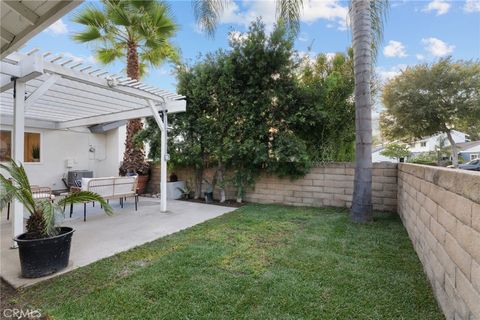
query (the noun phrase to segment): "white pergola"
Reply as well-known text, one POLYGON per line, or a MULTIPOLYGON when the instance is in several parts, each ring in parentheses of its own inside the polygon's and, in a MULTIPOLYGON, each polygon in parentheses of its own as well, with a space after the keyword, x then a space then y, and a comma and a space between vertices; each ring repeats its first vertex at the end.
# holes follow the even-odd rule
MULTIPOLYGON (((47 52, 40 54, 36 48, 26 53, 15 52, 0 61, 0 124, 5 125, 13 125, 13 147, 12 158, 19 163, 24 161, 24 126, 51 129, 65 129, 123 120, 153 116, 161 131, 161 175, 160 184, 162 213, 167 210, 166 188, 167 182, 167 113, 185 112, 186 102, 183 96, 160 89, 121 75, 111 74, 93 66, 88 66, 74 60, 47 52)), ((13 206, 13 236, 23 233, 23 205, 16 200, 13 206)))
POLYGON ((83 0, 1 0, 0 5, 0 59, 17 50, 29 40, 37 34, 55 22, 67 13, 75 8, 83 2, 83 0))

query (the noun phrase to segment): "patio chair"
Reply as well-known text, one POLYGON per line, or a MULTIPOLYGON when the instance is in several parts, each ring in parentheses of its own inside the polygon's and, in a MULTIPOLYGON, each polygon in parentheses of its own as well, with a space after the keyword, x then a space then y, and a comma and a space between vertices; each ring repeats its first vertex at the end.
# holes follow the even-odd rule
MULTIPOLYGON (((123 208, 127 197, 134 197, 135 211, 138 211, 138 200, 139 200, 137 188, 137 176, 128 176, 124 177, 115 177, 93 178, 82 178, 81 185, 78 187, 71 187, 70 192, 87 191, 95 192, 108 201, 111 199, 119 199, 121 207, 123 208)), ((86 221, 86 203, 84 203, 84 221, 86 221)), ((70 208, 70 217, 72 217, 73 211, 73 203, 70 208)))

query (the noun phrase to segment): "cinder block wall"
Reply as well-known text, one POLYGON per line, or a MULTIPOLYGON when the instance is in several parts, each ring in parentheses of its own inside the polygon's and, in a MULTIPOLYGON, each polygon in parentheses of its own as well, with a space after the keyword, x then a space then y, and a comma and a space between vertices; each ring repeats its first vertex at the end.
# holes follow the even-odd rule
POLYGON ((480 319, 480 173, 410 164, 399 164, 398 185, 398 211, 408 232, 426 273, 430 281, 438 301, 447 319, 480 319))
MULTIPOLYGON (((300 206, 323 206, 350 207, 352 198, 354 174, 354 163, 331 163, 314 167, 308 174, 301 178, 293 180, 286 178, 281 178, 263 173, 256 179, 255 187, 246 192, 245 200, 250 202, 263 203, 277 203, 300 206)), ((389 163, 374 164, 373 173, 373 202, 375 210, 397 212, 397 165, 389 163)), ((178 168, 175 172, 180 180, 194 181, 193 169, 187 168, 178 168)), ((227 198, 235 200, 235 189, 230 186, 227 190, 227 198)), ((214 170, 209 168, 204 174, 211 180, 214 170)), ((214 193, 218 200, 218 189, 214 193)))

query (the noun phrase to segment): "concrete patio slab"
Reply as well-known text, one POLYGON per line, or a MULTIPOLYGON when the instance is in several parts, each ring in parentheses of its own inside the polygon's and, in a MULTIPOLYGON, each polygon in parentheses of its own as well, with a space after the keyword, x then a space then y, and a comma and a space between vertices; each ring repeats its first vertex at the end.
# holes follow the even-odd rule
POLYGON ((106 216, 100 209, 98 204, 94 207, 88 203, 87 212, 87 221, 83 222, 83 205, 75 205, 72 218, 66 218, 61 225, 73 227, 75 231, 72 241, 70 260, 68 267, 55 275, 34 279, 28 279, 20 277, 20 265, 18 253, 18 249, 11 249, 11 222, 6 220, 6 214, 2 213, 1 232, 0 275, 7 282, 16 288, 28 286, 107 257, 190 227, 234 210, 233 208, 182 201, 168 200, 168 212, 160 213, 160 200, 153 198, 140 198, 138 211, 134 211, 133 201, 127 202, 123 210, 117 201, 111 203, 116 213, 112 216, 106 216))

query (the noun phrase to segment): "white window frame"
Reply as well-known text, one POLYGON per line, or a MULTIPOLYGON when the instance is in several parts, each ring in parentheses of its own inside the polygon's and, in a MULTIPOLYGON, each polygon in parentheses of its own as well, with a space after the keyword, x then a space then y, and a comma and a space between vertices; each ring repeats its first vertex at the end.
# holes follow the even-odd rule
POLYGON ((474 160, 479 158, 479 154, 470 154, 470 160, 474 160))
MULTIPOLYGON (((26 130, 23 134, 30 133, 35 133, 40 135, 40 161, 36 162, 31 162, 23 161, 21 162, 25 165, 39 165, 43 164, 44 154, 43 155, 44 145, 43 132, 34 130, 26 130)), ((12 156, 13 150, 13 134, 12 129, 3 129, 3 128, 0 130, 10 132, 12 141, 10 153, 12 156)), ((7 161, 1 161, 1 163, 7 163, 7 161)))

